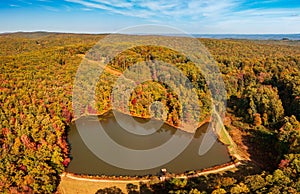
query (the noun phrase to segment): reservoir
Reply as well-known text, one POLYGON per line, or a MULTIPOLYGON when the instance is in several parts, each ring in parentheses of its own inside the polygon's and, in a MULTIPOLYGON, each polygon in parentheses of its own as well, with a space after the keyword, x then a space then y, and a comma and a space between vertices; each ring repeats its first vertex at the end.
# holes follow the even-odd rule
MULTIPOLYGON (((200 156, 198 152, 200 145, 210 123, 205 123, 194 133, 189 133, 163 123, 160 128, 151 134, 143 135, 130 132, 121 127, 114 114, 110 113, 103 116, 84 116, 76 120, 76 124, 72 122, 68 135, 68 139, 71 149, 70 153, 71 161, 66 171, 78 174, 93 175, 122 176, 132 176, 157 175, 164 167, 168 172, 178 174, 193 170, 199 170, 230 162, 230 157, 226 146, 217 140, 205 154, 200 156), (147 150, 161 146, 174 136, 186 137, 190 137, 191 140, 184 150, 178 153, 176 157, 170 161, 154 168, 134 170, 118 167, 102 159, 92 152, 85 143, 78 131, 78 126, 88 135, 95 136, 95 131, 101 130, 109 136, 114 142, 131 150, 147 150), (103 127, 99 130, 99 123, 103 127)), ((132 125, 131 120, 127 118, 131 117, 131 116, 120 113, 118 113, 123 115, 117 119, 124 118, 123 123, 126 122, 130 127, 132 125)), ((110 149, 99 139, 96 149, 110 149)), ((145 123, 150 120, 146 119, 134 117, 134 122, 145 123)), ((118 162, 126 161, 127 159, 125 154, 118 162)), ((139 162, 147 162, 145 158, 138 158, 139 162)), ((116 154, 113 150, 109 152, 113 156, 116 154)), ((155 159, 160 160, 160 152, 155 159)), ((180 147, 180 142, 177 143, 180 147)))

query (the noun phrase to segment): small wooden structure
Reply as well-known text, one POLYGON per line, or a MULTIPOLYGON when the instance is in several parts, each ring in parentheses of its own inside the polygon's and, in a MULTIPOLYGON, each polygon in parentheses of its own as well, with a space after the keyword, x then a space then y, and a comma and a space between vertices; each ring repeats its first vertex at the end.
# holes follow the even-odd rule
POLYGON ((159 174, 160 178, 159 176, 160 180, 161 181, 165 181, 166 179, 167 170, 168 169, 164 168, 162 169, 161 169, 159 174))

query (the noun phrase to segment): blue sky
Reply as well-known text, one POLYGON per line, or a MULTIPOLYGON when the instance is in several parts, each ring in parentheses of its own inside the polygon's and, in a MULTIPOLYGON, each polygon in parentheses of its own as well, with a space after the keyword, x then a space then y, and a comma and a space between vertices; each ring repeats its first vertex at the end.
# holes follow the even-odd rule
POLYGON ((242 34, 265 33, 300 33, 300 0, 261 0, 259 1, 247 0, 159 0, 71 0, 0 0, 0 32, 29 31, 81 32, 82 33, 95 33, 116 32, 121 29, 132 26, 147 24, 169 25, 189 33, 202 33, 216 34, 233 33, 242 34))

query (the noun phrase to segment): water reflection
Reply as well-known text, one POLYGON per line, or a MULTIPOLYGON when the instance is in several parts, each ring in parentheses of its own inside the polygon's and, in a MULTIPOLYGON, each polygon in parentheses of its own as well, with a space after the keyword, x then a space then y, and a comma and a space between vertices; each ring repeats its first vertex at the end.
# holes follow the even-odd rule
MULTIPOLYGON (((188 146, 180 155, 170 162, 156 168, 145 170, 132 170, 122 169, 111 165, 103 161, 93 154, 87 147, 82 140, 78 132, 74 123, 72 123, 70 131, 68 135, 69 142, 71 145, 71 154, 72 160, 67 170, 67 171, 78 174, 101 175, 132 175, 130 176, 139 175, 157 174, 162 168, 166 168, 169 172, 176 173, 180 173, 192 170, 196 170, 206 168, 225 163, 230 161, 229 155, 225 146, 219 142, 216 142, 210 150, 205 155, 201 156, 198 155, 198 151, 204 134, 209 124, 207 123, 203 125, 193 134, 179 130, 164 123, 161 128, 155 132, 149 135, 138 135, 129 132, 120 127, 113 114, 109 113, 98 118, 88 116, 82 117, 75 122, 85 125, 86 133, 97 127, 97 122, 101 122, 103 128, 110 138, 119 144, 128 148, 139 150, 144 150, 153 148, 163 144, 171 138, 175 133, 177 131, 176 135, 181 136, 194 136, 191 142, 188 146)), ((136 121, 143 123, 148 120, 140 118, 135 118, 136 121)), ((105 149, 101 142, 99 144, 99 149, 105 149)), ((126 114, 124 117, 128 117, 126 114)))

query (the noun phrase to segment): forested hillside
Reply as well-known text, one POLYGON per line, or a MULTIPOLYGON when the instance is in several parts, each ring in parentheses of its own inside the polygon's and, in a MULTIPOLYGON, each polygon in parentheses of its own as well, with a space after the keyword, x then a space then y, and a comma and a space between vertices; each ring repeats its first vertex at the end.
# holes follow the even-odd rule
MULTIPOLYGON (((55 192, 60 180, 59 174, 63 172, 70 161, 67 134, 68 127, 74 116, 72 108, 72 90, 76 72, 84 56, 104 35, 59 34, 38 32, 36 33, 21 33, 0 35, 0 150, 0 191, 6 193, 26 192, 31 193, 50 193, 55 192)), ((185 181, 174 179, 163 185, 157 184, 150 186, 152 190, 173 193, 203 192, 224 193, 228 192, 235 193, 268 193, 296 193, 300 191, 300 42, 294 41, 267 41, 262 43, 248 40, 227 40, 199 39, 210 52, 218 64, 226 86, 227 94, 227 115, 232 121, 226 126, 229 132, 233 127, 251 137, 250 142, 258 144, 256 152, 269 156, 272 160, 266 162, 274 167, 267 169, 265 165, 255 172, 243 171, 237 176, 233 174, 226 174, 222 176, 207 176, 185 181), (266 153, 266 150, 272 150, 272 153, 266 153)), ((97 108, 83 107, 82 114, 96 113, 101 114, 111 109, 110 95, 114 81, 124 70, 139 61, 148 61, 149 69, 153 61, 163 59, 179 68, 188 78, 197 91, 198 97, 191 103, 199 103, 202 112, 200 120, 204 120, 211 110, 210 103, 210 93, 206 83, 201 73, 189 59, 170 49, 151 46, 140 46, 128 50, 111 60, 109 64, 110 69, 106 71, 100 79, 96 90, 97 108)), ((161 101, 167 108, 167 123, 177 126, 180 118, 180 114, 183 108, 190 108, 178 104, 178 96, 166 86, 158 82, 146 82, 139 85, 134 91, 128 104, 130 108, 130 113, 137 116, 150 117, 148 105, 155 101, 161 101)), ((186 121, 195 116, 194 115, 181 115, 186 121)), ((120 111, 127 104, 119 104, 120 111)), ((186 106, 192 101, 187 101, 186 106)), ((161 116, 158 112, 157 117, 161 116)))
POLYGON ((228 101, 227 115, 230 119, 232 123, 227 123, 226 127, 233 136, 235 140, 237 139, 233 129, 237 129, 242 135, 242 145, 248 145, 247 149, 250 154, 251 162, 239 167, 235 173, 228 172, 222 174, 203 176, 187 180, 173 178, 165 184, 153 184, 148 187, 157 192, 186 193, 300 193, 300 187, 300 106, 300 51, 299 42, 275 41, 267 41, 261 42, 241 40, 201 40, 209 50, 218 63, 223 74, 223 78, 227 87, 228 97, 228 101))

